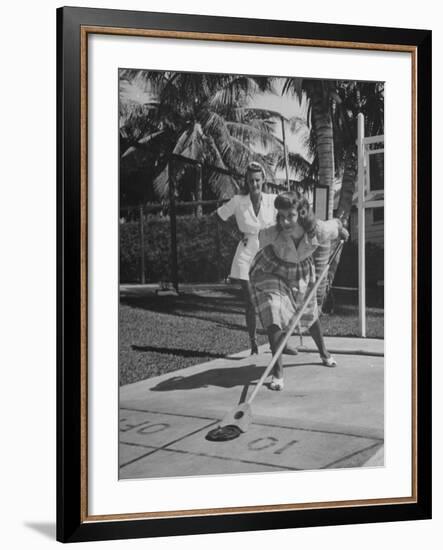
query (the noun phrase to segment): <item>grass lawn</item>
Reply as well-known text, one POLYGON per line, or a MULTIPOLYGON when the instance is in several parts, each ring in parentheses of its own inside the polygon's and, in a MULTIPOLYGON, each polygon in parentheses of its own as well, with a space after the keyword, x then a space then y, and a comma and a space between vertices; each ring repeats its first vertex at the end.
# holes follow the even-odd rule
MULTIPOLYGON (((186 293, 179 296, 158 296, 151 291, 135 287, 121 294, 119 318, 119 351, 120 385, 131 383, 241 351, 249 347, 249 339, 246 331, 242 301, 238 290, 229 286, 224 290, 202 290, 186 293)), ((334 314, 322 316, 321 321, 325 336, 357 336, 358 322, 358 308, 354 305, 341 305, 336 302, 334 314)), ((384 310, 380 308, 367 308, 367 336, 372 337, 383 337, 384 325, 384 310)), ((259 344, 267 343, 267 338, 260 329, 258 336, 259 344)))

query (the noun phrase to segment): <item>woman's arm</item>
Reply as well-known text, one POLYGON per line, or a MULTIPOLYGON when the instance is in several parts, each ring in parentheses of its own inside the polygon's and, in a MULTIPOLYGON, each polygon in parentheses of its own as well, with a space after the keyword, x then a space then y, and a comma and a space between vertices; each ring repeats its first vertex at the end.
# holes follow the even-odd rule
POLYGON ((223 232, 229 235, 237 241, 245 239, 244 234, 239 230, 235 219, 231 217, 226 220, 222 219, 216 210, 212 215, 215 219, 216 222, 222 231, 223 232))
POLYGON ((317 220, 315 234, 317 238, 320 243, 328 241, 332 241, 340 238, 346 241, 349 237, 349 234, 340 219, 336 218, 329 220, 325 221, 321 220, 317 220))
POLYGON ((259 231, 259 247, 260 249, 264 248, 268 245, 274 243, 278 235, 278 229, 277 225, 274 225, 259 231))
POLYGON ((349 239, 349 234, 340 219, 336 218, 325 221, 317 219, 311 207, 304 207, 299 212, 299 222, 310 238, 316 236, 319 242, 332 241, 340 237, 345 240, 349 239))
POLYGON ((238 228, 237 222, 233 216, 234 216, 237 205, 237 196, 233 196, 228 202, 224 204, 215 211, 213 215, 214 215, 216 219, 216 223, 218 224, 222 231, 228 234, 236 240, 244 240, 244 235, 238 228))

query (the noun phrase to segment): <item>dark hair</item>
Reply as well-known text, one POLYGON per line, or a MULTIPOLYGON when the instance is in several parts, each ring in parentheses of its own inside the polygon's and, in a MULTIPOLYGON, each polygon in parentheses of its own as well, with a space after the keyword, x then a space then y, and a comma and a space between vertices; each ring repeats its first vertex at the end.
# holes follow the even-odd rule
MULTIPOLYGON (((309 203, 309 202, 303 194, 298 192, 293 191, 283 193, 277 196, 274 202, 274 205, 277 210, 285 210, 296 209, 299 216, 299 222, 306 232, 310 233, 314 231, 316 226, 316 220, 315 215, 309 203)), ((277 220, 279 219, 277 215, 277 220)))
POLYGON ((304 208, 309 209, 309 203, 302 193, 291 191, 289 192, 285 192, 277 196, 274 202, 274 205, 277 210, 282 209, 282 210, 297 209, 298 211, 304 208))
POLYGON ((254 161, 252 162, 251 162, 247 165, 245 174, 244 179, 244 184, 242 189, 241 190, 241 194, 245 195, 249 195, 249 190, 247 178, 248 173, 261 172, 263 177, 264 182, 266 178, 266 174, 264 168, 260 163, 254 161))

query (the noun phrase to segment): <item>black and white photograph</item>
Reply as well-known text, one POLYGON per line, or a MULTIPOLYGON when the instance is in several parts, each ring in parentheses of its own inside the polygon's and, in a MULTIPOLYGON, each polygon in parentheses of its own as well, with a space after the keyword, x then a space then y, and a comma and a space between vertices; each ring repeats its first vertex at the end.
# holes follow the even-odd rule
POLYGON ((339 550, 432 549, 443 536, 443 449, 441 429, 443 370, 438 367, 438 320, 443 301, 443 285, 431 285, 443 264, 438 233, 443 186, 432 181, 432 154, 443 147, 440 123, 443 105, 435 92, 443 88, 443 72, 432 70, 443 54, 443 22, 437 2, 367 3, 321 0, 315 2, 167 0, 157 3, 135 0, 80 1, 68 6, 57 0, 5 4, 1 37, 4 84, 2 88, 2 308, 2 548, 41 550, 82 542, 81 549, 218 550, 287 548, 339 550))
POLYGON ((119 124, 119 323, 119 480, 136 479, 334 469, 384 467, 384 123, 385 87, 382 81, 342 80, 281 76, 164 71, 121 67, 118 72, 119 124))

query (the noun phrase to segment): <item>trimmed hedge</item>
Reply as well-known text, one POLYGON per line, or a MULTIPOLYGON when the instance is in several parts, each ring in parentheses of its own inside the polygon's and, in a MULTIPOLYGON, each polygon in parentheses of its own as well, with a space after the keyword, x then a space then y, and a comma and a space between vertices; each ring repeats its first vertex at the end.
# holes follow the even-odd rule
MULTIPOLYGON (((358 244, 355 242, 348 242, 344 246, 333 284, 335 286, 354 287, 358 287, 358 244)), ((377 283, 384 280, 384 249, 380 246, 374 243, 366 242, 366 288, 377 288, 377 283)))
MULTIPOLYGON (((220 230, 217 246, 217 223, 213 216, 204 216, 200 218, 193 216, 177 216, 177 242, 179 282, 218 282, 228 276, 232 259, 237 243, 232 237, 220 230)), ((146 282, 155 283, 162 281, 171 281, 170 260, 170 221, 168 217, 150 216, 144 223, 145 275, 146 282)), ((128 222, 120 225, 120 283, 132 283, 140 281, 140 231, 138 222, 128 222)))
MULTIPOLYGON (((237 243, 230 235, 220 230, 217 246, 217 221, 211 216, 197 217, 190 215, 177 217, 177 238, 179 281, 200 283, 219 282, 229 275, 230 267, 237 243)), ((145 264, 145 281, 151 283, 157 283, 161 281, 171 281, 170 266, 170 222, 168 217, 150 216, 144 220, 145 264)), ((120 283, 140 283, 140 239, 138 222, 128 222, 120 225, 120 283)), ((358 243, 348 242, 344 248, 334 282, 336 286, 356 287, 358 283, 358 243)), ((377 286, 377 282, 384 279, 384 249, 372 243, 366 243, 366 275, 368 288, 377 286)))

